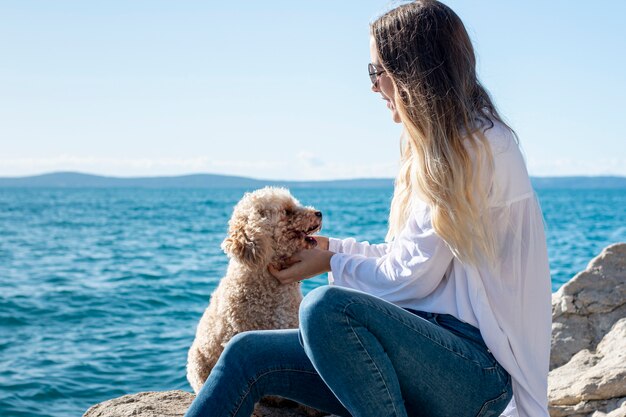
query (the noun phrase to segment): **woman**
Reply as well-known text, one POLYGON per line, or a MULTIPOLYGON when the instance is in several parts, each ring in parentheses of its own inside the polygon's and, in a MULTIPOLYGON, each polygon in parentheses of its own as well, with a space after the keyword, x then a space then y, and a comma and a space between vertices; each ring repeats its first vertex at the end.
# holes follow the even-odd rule
POLYGON ((396 179, 389 221, 388 243, 373 245, 318 236, 319 247, 297 253, 290 268, 270 271, 285 284, 329 272, 330 285, 315 289, 304 298, 300 311, 300 329, 244 333, 232 339, 187 414, 191 416, 250 416, 255 402, 264 395, 279 395, 340 416, 500 416, 543 417, 547 414, 547 383, 551 326, 551 287, 542 218, 514 133, 500 118, 487 92, 477 80, 472 44, 461 21, 451 9, 436 1, 420 0, 394 8, 372 23, 370 40, 372 89, 386 101, 394 122, 403 124, 400 170, 396 179))

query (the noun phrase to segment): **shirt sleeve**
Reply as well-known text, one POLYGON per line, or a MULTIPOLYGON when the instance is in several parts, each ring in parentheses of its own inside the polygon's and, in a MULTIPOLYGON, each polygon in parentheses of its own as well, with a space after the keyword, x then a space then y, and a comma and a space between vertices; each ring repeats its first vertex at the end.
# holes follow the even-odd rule
POLYGON ((443 279, 453 259, 453 255, 446 242, 437 235, 432 227, 421 227, 416 219, 412 216, 403 232, 381 257, 371 257, 358 253, 335 253, 331 259, 331 274, 329 274, 329 284, 353 288, 379 296, 393 302, 401 302, 403 298, 424 298, 433 291, 443 279))
POLYGON ((329 238, 329 250, 336 253, 355 254, 362 255, 366 257, 380 257, 386 254, 389 249, 389 243, 375 244, 370 244, 368 241, 358 242, 353 238, 341 239, 329 238))

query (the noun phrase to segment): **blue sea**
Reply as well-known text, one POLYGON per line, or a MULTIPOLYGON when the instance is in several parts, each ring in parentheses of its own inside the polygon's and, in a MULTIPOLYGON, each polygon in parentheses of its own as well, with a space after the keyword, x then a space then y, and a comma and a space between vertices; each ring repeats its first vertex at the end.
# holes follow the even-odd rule
MULTIPOLYGON (((185 378, 186 353, 193 339, 196 325, 227 265, 227 259, 220 249, 232 208, 245 190, 167 189, 25 189, 0 189, 0 416, 80 416, 90 405, 125 394, 153 390, 190 389, 185 378)), ((553 286, 554 291, 579 271, 608 244, 626 240, 626 190, 552 190, 538 190, 546 222, 553 286)), ((380 242, 384 237, 392 189, 336 190, 312 189, 293 189, 293 194, 305 204, 313 205, 324 212, 324 235, 380 242)), ((304 293, 325 282, 325 276, 304 282, 304 293)))

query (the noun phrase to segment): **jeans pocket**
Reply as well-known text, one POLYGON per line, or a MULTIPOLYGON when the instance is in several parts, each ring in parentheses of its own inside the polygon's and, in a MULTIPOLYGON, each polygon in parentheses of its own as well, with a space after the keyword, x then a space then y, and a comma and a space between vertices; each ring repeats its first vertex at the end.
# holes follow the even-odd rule
POLYGON ((510 401, 512 396, 512 393, 510 389, 503 391, 498 397, 492 399, 485 402, 476 416, 477 417, 499 417, 506 407, 510 401))

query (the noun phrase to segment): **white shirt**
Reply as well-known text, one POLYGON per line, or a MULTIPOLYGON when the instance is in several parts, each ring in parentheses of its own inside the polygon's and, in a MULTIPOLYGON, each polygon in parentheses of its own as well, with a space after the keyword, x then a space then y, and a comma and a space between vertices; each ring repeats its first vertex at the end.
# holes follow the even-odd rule
POLYGON ((490 181, 489 208, 488 214, 496 229, 500 249, 499 264, 494 271, 485 266, 474 267, 461 263, 452 253, 449 247, 434 231, 431 223, 429 206, 422 201, 417 201, 403 231, 390 243, 373 245, 351 239, 329 239, 329 250, 335 252, 331 259, 330 284, 357 289, 380 297, 401 307, 437 313, 451 314, 460 320, 479 328, 485 342, 496 359, 512 376, 513 398, 502 415, 509 417, 549 417, 547 406, 547 382, 549 367, 551 332, 551 285, 542 213, 531 185, 522 155, 512 133, 502 124, 495 122, 495 126, 485 132, 494 157, 494 174, 485 180, 490 181))

